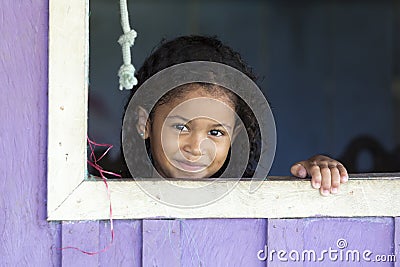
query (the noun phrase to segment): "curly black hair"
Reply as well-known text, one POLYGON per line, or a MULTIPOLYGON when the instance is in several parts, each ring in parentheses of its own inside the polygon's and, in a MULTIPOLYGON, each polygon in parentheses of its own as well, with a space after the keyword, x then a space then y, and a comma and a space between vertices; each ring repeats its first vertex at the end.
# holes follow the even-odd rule
MULTIPOLYGON (((257 78, 250 67, 244 62, 239 53, 223 43, 215 37, 191 35, 179 37, 169 41, 163 40, 145 61, 142 66, 135 74, 138 80, 138 84, 133 89, 126 107, 138 88, 147 80, 155 74, 164 69, 177 64, 196 61, 208 61, 220 63, 230 66, 240 71, 249 77, 253 81, 257 84, 257 78)), ((256 168, 261 154, 261 137, 259 125, 251 109, 242 98, 230 90, 222 87, 204 83, 198 83, 209 93, 227 95, 235 106, 235 111, 243 122, 246 129, 249 141, 250 151, 247 166, 244 172, 235 174, 236 177, 253 177, 256 168)), ((168 102, 191 89, 191 86, 180 86, 163 95, 152 109, 149 115, 149 120, 151 124, 154 113, 158 106, 168 102)), ((146 151, 140 151, 144 145, 133 145, 139 150, 134 154, 141 155, 148 155, 152 162, 152 158, 149 139, 145 139, 146 151)), ((144 156, 137 156, 131 166, 145 166, 148 161, 144 156)), ((227 167, 231 155, 230 150, 227 158, 221 169, 211 177, 219 177, 227 167)), ((130 139, 134 142, 144 142, 138 135, 130 139)), ((124 177, 131 177, 126 167, 122 173, 124 177)), ((150 175, 152 166, 148 166, 150 175)))

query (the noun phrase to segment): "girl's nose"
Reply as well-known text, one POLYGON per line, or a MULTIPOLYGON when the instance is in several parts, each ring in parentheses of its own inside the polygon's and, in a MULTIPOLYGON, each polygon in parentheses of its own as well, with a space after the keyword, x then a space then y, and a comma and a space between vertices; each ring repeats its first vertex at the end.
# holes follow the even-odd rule
POLYGON ((207 138, 201 134, 197 133, 191 133, 187 136, 185 136, 180 138, 181 148, 184 152, 188 153, 193 156, 197 157, 202 155, 203 154, 201 146, 202 146, 202 142, 207 138))

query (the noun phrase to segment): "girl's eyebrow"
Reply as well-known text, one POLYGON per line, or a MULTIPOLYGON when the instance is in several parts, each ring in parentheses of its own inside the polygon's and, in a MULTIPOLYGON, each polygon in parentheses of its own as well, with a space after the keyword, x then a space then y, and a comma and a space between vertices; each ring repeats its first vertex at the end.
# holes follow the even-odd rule
POLYGON ((190 120, 188 119, 178 115, 174 115, 172 116, 167 116, 166 120, 167 119, 176 119, 177 118, 187 122, 190 120))
MULTIPOLYGON (((174 116, 169 116, 165 119, 180 119, 186 122, 189 122, 190 120, 179 115, 172 115, 174 116)), ((219 127, 221 126, 225 128, 229 128, 231 131, 232 127, 229 125, 228 125, 221 123, 216 123, 218 124, 213 124, 212 127, 219 127)))
POLYGON ((215 124, 211 126, 214 127, 220 127, 229 128, 231 131, 232 127, 231 126, 224 124, 215 124))

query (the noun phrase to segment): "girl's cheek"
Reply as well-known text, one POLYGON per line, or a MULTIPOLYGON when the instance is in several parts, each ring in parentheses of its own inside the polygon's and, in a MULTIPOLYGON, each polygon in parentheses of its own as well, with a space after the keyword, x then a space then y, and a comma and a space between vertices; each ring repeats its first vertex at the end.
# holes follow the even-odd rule
POLYGON ((217 148, 216 153, 216 157, 214 158, 213 165, 213 171, 218 171, 223 165, 224 164, 228 154, 225 148, 217 148))
POLYGON ((175 150, 179 149, 179 136, 171 131, 165 130, 162 132, 161 139, 161 143, 164 149, 164 150, 168 151, 175 150))
POLYGON ((221 161, 224 162, 227 156, 229 150, 230 144, 230 142, 226 140, 223 141, 223 142, 216 144, 216 158, 221 161))

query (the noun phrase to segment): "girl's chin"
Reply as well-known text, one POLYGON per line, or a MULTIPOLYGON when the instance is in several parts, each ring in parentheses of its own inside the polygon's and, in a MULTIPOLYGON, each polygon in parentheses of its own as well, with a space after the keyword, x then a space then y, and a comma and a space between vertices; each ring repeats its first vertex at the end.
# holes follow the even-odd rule
MULTIPOLYGON (((198 172, 182 170, 181 168, 173 168, 168 171, 166 170, 160 173, 157 176, 161 178, 162 177, 166 179, 194 179, 192 180, 204 179, 209 178, 211 175, 208 170, 204 169, 198 172)), ((154 174, 153 177, 155 177, 154 174)))
POLYGON ((179 170, 173 174, 173 179, 204 179, 209 177, 209 174, 204 171, 198 172, 190 172, 179 170))

